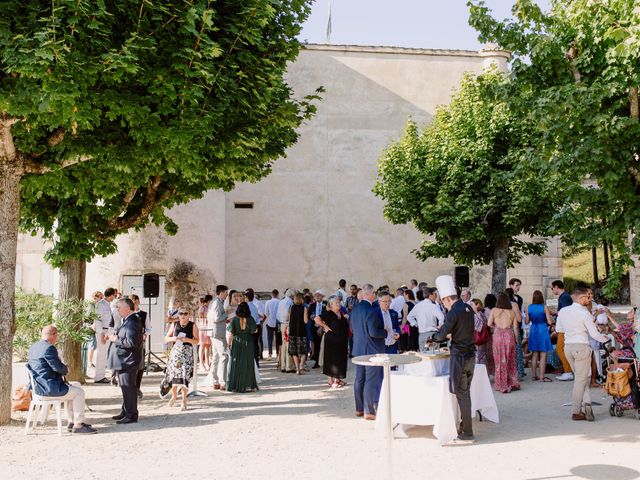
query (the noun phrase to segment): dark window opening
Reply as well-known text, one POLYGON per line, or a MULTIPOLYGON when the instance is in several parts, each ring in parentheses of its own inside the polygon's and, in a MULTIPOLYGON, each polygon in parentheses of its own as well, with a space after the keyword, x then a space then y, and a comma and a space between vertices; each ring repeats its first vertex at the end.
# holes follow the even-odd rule
POLYGON ((235 204, 234 202, 234 207, 237 209, 253 209, 254 203, 252 202, 236 202, 235 204))

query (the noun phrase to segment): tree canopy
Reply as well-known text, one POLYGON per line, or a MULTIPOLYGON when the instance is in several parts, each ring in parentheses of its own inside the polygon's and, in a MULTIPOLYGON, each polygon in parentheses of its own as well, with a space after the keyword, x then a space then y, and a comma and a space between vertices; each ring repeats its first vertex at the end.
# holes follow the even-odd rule
POLYGON ((499 46, 513 53, 512 70, 513 81, 532 92, 527 108, 529 121, 536 134, 532 138, 532 146, 541 158, 562 177, 570 180, 562 194, 567 196, 567 203, 555 219, 555 229, 565 243, 573 247, 596 246, 605 241, 611 244, 617 259, 609 287, 615 288, 625 266, 632 264, 631 255, 640 253, 640 240, 636 237, 640 230, 640 116, 638 102, 638 87, 640 83, 640 6, 636 0, 612 0, 604 1, 574 0, 570 2, 553 1, 549 12, 544 12, 531 0, 518 0, 513 7, 514 19, 500 21, 494 18, 483 1, 468 1, 471 10, 470 24, 479 31, 481 41, 497 42, 499 46))
POLYGON ((546 235, 557 204, 554 192, 557 187, 556 179, 548 174, 533 157, 528 126, 517 118, 506 99, 518 93, 503 73, 493 69, 477 76, 465 75, 458 91, 452 96, 450 104, 439 108, 431 123, 420 129, 413 121, 409 121, 403 138, 387 147, 379 163, 379 178, 373 192, 385 201, 384 216, 394 223, 411 223, 422 233, 429 236, 415 252, 423 260, 430 257, 453 257, 457 263, 468 265, 495 263, 491 289, 497 292, 506 288, 506 268, 517 263, 524 255, 544 253, 546 246, 544 239, 535 237, 546 235))
POLYGON ((58 0, 54 2, 10 0, 2 2, 0 13, 0 392, 0 424, 9 420, 11 373, 11 341, 14 330, 14 285, 18 223, 27 231, 40 231, 55 244, 47 259, 56 266, 114 252, 116 235, 152 222, 173 233, 177 227, 165 213, 166 208, 202 196, 207 189, 231 189, 237 181, 257 181, 269 173, 272 165, 297 138, 296 128, 313 113, 316 94, 296 98, 284 77, 288 62, 295 59, 301 47, 296 37, 309 11, 310 0, 267 0, 169 1, 158 2, 58 0))
POLYGON ((76 1, 56 2, 53 10, 47 2, 10 2, 0 26, 4 68, 0 72, 0 110, 19 121, 12 130, 17 147, 27 160, 27 172, 42 174, 25 176, 21 187, 22 228, 32 231, 40 229, 55 244, 48 257, 57 266, 69 258, 89 260, 95 255, 115 252, 114 237, 132 227, 141 228, 149 219, 172 234, 177 226, 164 214, 164 209, 200 196, 208 189, 231 189, 237 181, 256 181, 269 173, 272 165, 297 138, 296 127, 314 111, 309 97, 296 100, 283 78, 288 61, 295 59, 300 47, 296 37, 308 12, 307 0, 269 2, 255 0, 243 2, 98 2, 94 5, 76 1), (57 168, 64 163, 79 162, 72 168, 57 168))

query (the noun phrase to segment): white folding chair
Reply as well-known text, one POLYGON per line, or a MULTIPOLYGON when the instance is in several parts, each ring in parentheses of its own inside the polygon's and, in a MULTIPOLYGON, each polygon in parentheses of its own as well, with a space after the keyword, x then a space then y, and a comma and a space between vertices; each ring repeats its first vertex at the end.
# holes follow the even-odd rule
POLYGON ((38 417, 41 411, 42 415, 41 423, 44 425, 47 418, 49 409, 54 406, 56 413, 58 433, 61 437, 63 433, 62 426, 62 409, 64 409, 65 417, 69 418, 67 402, 59 397, 52 397, 42 396, 35 393, 35 383, 31 371, 27 368, 29 380, 31 386, 32 398, 26 420, 25 431, 25 435, 29 434, 31 430, 35 431, 38 421, 38 417))

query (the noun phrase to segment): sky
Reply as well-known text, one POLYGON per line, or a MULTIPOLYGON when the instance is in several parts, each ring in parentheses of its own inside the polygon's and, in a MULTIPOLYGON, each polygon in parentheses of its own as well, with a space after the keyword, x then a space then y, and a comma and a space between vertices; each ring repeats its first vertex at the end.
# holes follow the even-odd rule
MULTIPOLYGON (((326 32, 329 2, 331 3, 332 21, 331 44, 414 47, 419 48, 479 50, 482 46, 477 39, 477 33, 468 24, 468 10, 465 0, 315 0, 310 16, 303 26, 300 39, 312 43, 326 43, 326 32)), ((510 11, 515 0, 485 0, 486 5, 493 10, 496 16, 501 19, 510 16, 510 11)), ((549 0, 537 0, 545 10, 549 4, 549 0)))

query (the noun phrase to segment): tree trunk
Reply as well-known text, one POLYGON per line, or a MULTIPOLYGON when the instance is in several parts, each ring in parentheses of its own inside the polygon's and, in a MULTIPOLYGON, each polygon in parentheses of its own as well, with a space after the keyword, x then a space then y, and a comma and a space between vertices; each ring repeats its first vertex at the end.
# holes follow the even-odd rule
POLYGON ((508 255, 509 239, 497 239, 494 243, 493 259, 492 266, 492 292, 496 295, 502 292, 504 292, 507 286, 507 265, 508 255))
POLYGON ((22 167, 1 154, 7 151, 0 146, 0 425, 9 423, 11 416, 12 359, 13 355, 12 346, 13 337, 15 332, 15 279, 18 226, 20 202, 19 189, 19 182, 22 175, 22 167))
MULTIPOLYGON (((58 294, 60 300, 75 299, 84 299, 85 280, 86 272, 86 262, 76 259, 66 260, 60 269, 59 276, 58 294)), ((85 379, 82 361, 82 344, 62 337, 60 345, 63 358, 69 369, 67 377, 68 381, 77 381, 84 384, 85 379)), ((82 326, 78 324, 78 329, 82 326)))
POLYGON ((604 255, 604 259, 605 271, 607 279, 609 278, 611 269, 610 267, 609 254, 609 247, 608 242, 605 241, 603 245, 604 255))

